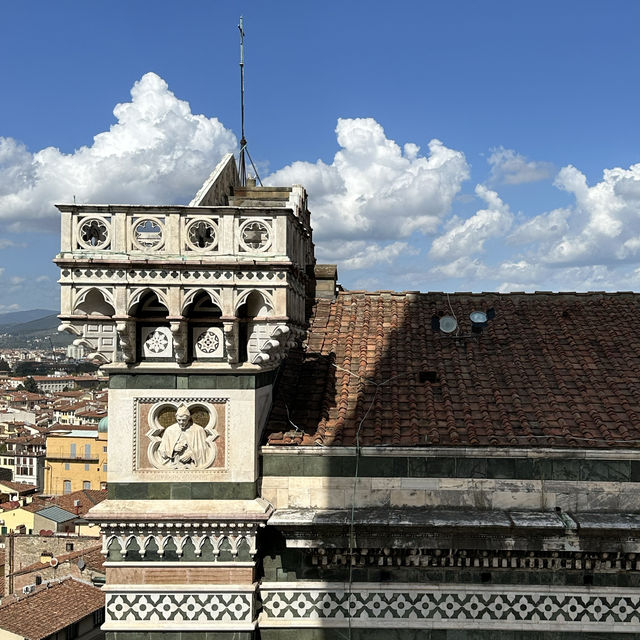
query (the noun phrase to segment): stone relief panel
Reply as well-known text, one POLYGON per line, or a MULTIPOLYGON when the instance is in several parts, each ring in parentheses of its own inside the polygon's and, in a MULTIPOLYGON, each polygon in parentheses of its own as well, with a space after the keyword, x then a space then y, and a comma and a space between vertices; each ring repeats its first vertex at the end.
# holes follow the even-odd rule
POLYGON ((202 359, 223 358, 225 354, 225 343, 222 326, 212 326, 210 327, 197 327, 193 328, 193 354, 195 359, 202 359))
POLYGON ((135 400, 134 413, 136 424, 134 435, 134 463, 137 471, 145 471, 157 477, 158 473, 168 480, 184 476, 185 472, 200 472, 210 470, 226 470, 228 449, 226 429, 227 419, 226 411, 227 403, 224 399, 186 398, 140 398, 135 400))
POLYGON ((173 357, 173 339, 170 328, 162 326, 160 327, 141 327, 142 359, 169 358, 173 357))

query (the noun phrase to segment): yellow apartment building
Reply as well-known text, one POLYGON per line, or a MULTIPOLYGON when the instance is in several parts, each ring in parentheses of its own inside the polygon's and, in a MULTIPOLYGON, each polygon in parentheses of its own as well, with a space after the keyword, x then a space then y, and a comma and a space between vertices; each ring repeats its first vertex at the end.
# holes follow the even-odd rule
POLYGON ((21 530, 28 534, 34 533, 34 521, 36 512, 43 509, 47 505, 37 500, 27 504, 5 509, 0 511, 0 534, 3 535, 21 530))
POLYGON ((107 465, 107 420, 103 418, 97 426, 87 427, 71 426, 67 429, 53 432, 47 435, 44 491, 44 495, 62 495, 85 489, 106 489, 107 465))

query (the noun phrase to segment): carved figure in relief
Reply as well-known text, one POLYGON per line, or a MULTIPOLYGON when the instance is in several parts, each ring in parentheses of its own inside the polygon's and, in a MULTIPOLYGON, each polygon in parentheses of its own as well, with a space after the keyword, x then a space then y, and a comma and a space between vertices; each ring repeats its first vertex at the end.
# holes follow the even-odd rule
POLYGON ((207 459, 208 447, 205 430, 199 425, 193 422, 190 412, 183 404, 176 411, 176 423, 167 427, 163 433, 159 449, 160 456, 167 461, 184 465, 192 465, 196 467, 202 467, 207 459))
POLYGON ((152 464, 157 468, 188 469, 205 469, 211 466, 216 459, 217 447, 215 440, 220 436, 215 428, 216 419, 215 410, 210 413, 208 423, 204 427, 194 421, 189 408, 182 403, 177 409, 175 415, 175 422, 163 429, 157 422, 157 416, 153 410, 150 413, 150 429, 148 434, 152 440, 149 446, 149 458, 152 464))

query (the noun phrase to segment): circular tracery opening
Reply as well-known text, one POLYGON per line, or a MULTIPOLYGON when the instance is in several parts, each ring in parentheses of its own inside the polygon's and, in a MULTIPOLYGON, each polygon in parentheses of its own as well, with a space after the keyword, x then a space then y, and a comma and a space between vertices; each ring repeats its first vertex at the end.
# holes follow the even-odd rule
POLYGON ((271 241, 269 228, 264 222, 257 220, 252 220, 247 222, 242 226, 240 231, 241 243, 246 250, 253 251, 265 251, 269 246, 271 241))
POLYGON ((206 220, 195 220, 188 225, 187 234, 187 242, 190 247, 197 251, 204 251, 209 250, 215 247, 217 243, 217 234, 215 225, 211 222, 206 220))
POLYGON ((79 233, 79 243, 86 248, 98 248, 106 246, 109 240, 109 227, 105 220, 98 218, 87 218, 81 223, 79 233))
POLYGON ((156 249, 160 247, 163 242, 163 229, 161 224, 158 220, 151 218, 145 218, 135 223, 134 228, 134 243, 141 249, 156 249))

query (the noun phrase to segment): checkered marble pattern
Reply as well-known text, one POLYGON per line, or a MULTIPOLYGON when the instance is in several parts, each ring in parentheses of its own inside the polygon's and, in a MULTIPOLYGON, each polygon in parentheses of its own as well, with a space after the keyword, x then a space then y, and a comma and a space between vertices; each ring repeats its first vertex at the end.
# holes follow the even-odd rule
POLYGON ((164 593, 108 594, 105 603, 107 622, 125 621, 130 622, 184 622, 187 629, 191 623, 208 622, 251 622, 253 615, 253 594, 247 593, 198 593, 168 594, 164 593))
POLYGON ((430 589, 413 585, 402 590, 396 585, 390 590, 353 588, 351 592, 344 588, 292 589, 278 589, 271 586, 261 588, 263 607, 260 624, 268 627, 270 622, 277 626, 286 621, 306 625, 331 621, 335 624, 350 619, 359 626, 383 625, 395 619, 401 624, 408 624, 451 627, 461 625, 494 628, 520 628, 552 625, 580 629, 601 629, 622 625, 637 625, 640 630, 640 591, 629 589, 574 590, 549 588, 531 589, 487 588, 477 585, 474 589, 466 588, 458 590, 443 588, 430 589))

